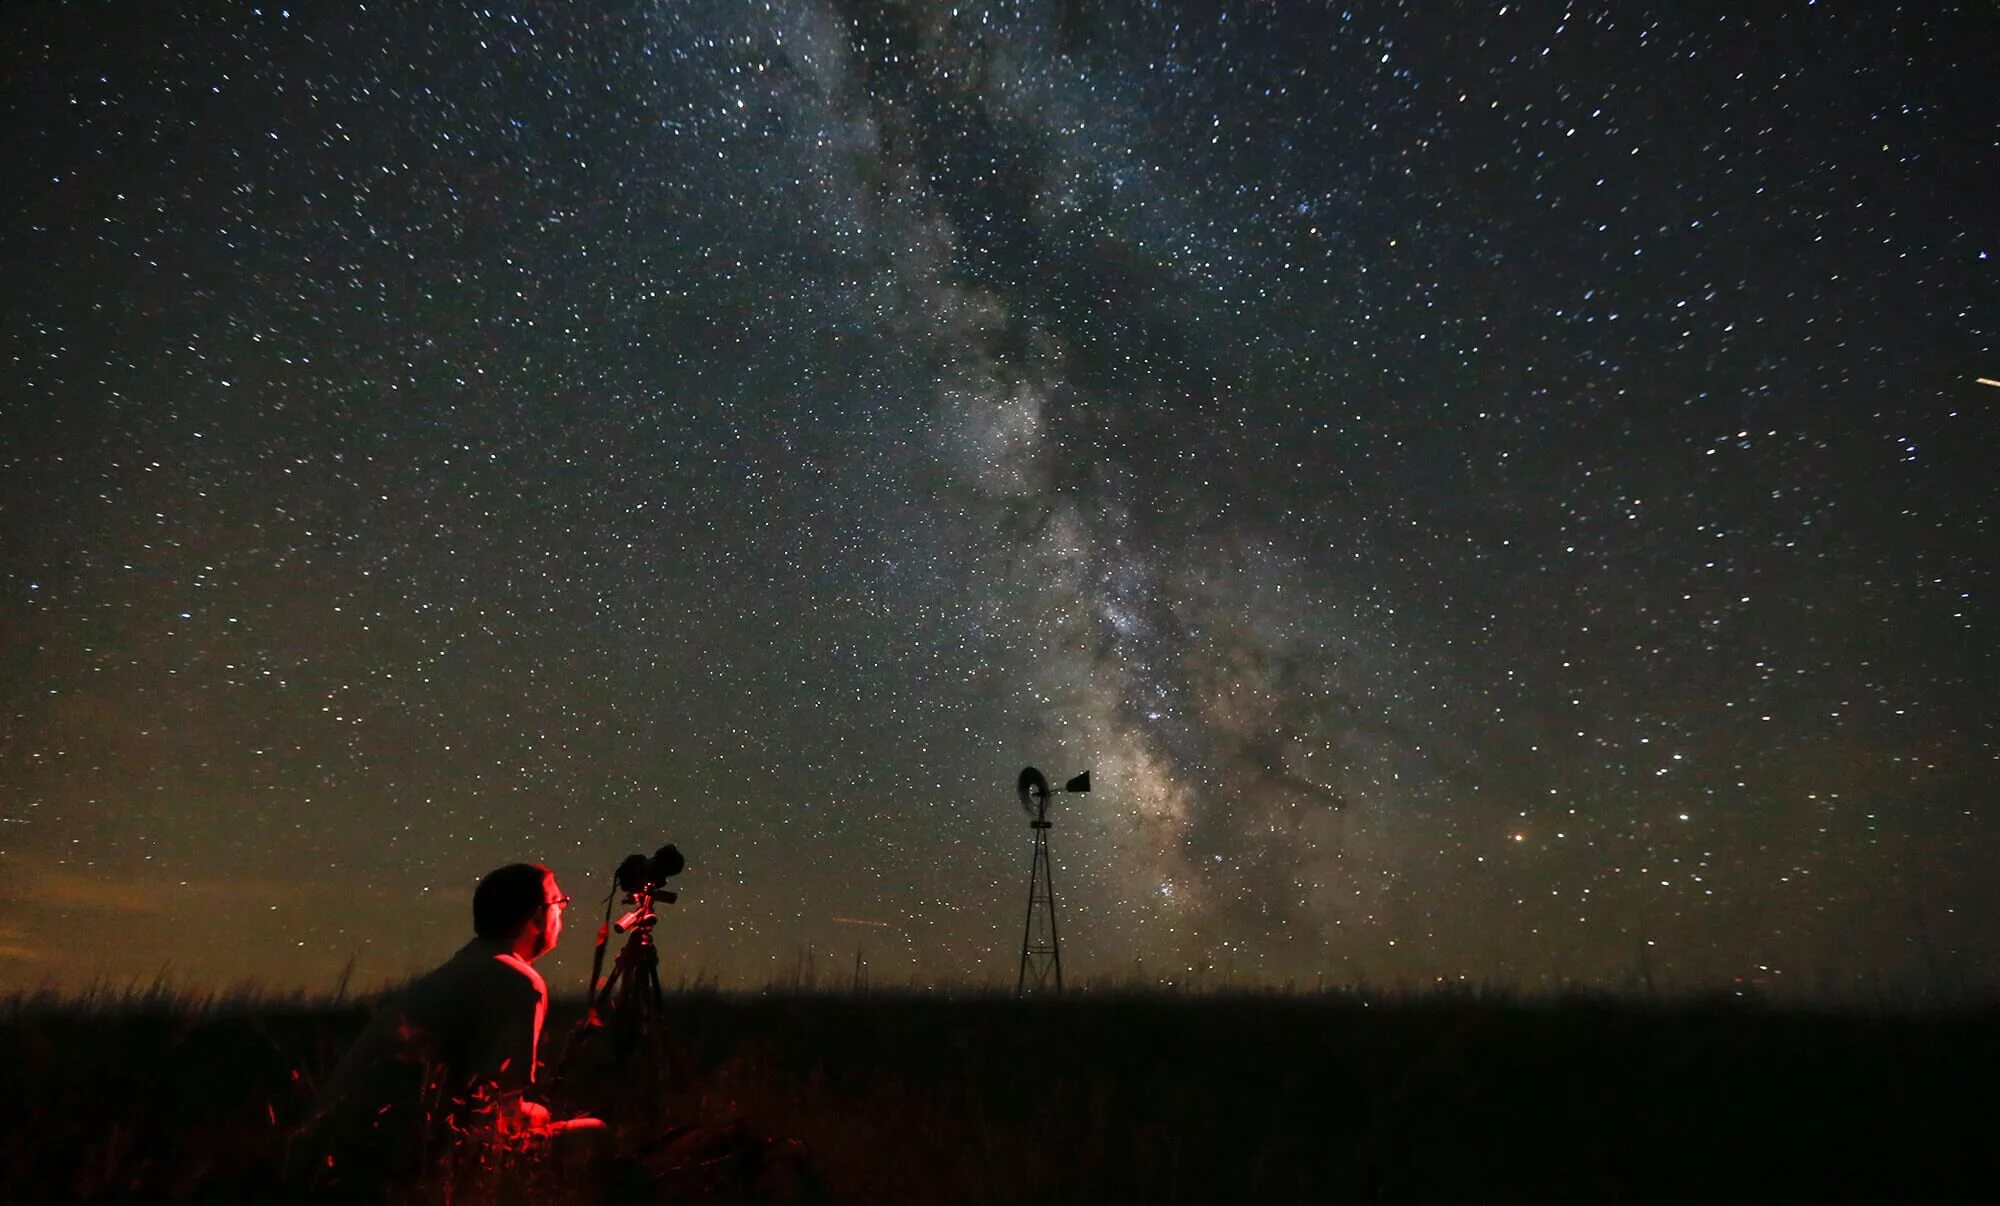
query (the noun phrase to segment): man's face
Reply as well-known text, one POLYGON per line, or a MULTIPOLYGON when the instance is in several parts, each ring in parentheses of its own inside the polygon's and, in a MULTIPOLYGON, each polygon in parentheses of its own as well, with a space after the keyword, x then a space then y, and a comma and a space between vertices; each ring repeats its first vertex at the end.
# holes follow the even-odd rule
POLYGON ((569 899, 563 894, 553 873, 549 871, 544 878, 543 890, 544 903, 538 916, 541 932, 541 938, 538 944, 537 956, 554 949, 559 939, 562 927, 563 914, 569 899))

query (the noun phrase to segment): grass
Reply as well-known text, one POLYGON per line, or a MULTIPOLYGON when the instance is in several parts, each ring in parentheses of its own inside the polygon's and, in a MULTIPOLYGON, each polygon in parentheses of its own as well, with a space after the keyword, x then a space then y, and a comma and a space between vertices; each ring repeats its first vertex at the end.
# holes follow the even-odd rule
MULTIPOLYGON (((1902 1013, 1820 1010, 1731 1000, 1666 1003, 1583 996, 1530 1000, 1484 991, 1239 995, 1101 991, 1027 1003, 996 995, 688 992, 669 998, 660 1084, 648 1085, 643 1057, 617 1061, 594 1040, 559 1085, 572 1107, 598 1110, 617 1125, 616 1200, 1002 1203, 1878 1199, 1969 1200, 1991 1185, 1990 1131, 2000 1073, 2000 1015, 1989 1009, 1902 1013)), ((257 1202, 274 1198, 286 1127, 304 1117, 317 1084, 367 1018, 365 1002, 178 995, 154 990, 80 998, 22 995, 0 1003, 0 1063, 18 1099, 0 1139, 0 1183, 10 1201, 257 1202)), ((586 1200, 584 1192, 516 1170, 486 1182, 426 1185, 418 1200, 586 1200)), ((561 1050, 574 1007, 551 1017, 548 1055, 561 1050)))

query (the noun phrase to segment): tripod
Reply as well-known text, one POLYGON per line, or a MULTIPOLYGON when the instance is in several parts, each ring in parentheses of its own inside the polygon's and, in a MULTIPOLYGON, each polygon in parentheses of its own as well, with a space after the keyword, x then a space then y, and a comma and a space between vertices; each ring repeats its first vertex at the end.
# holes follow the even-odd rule
POLYGON ((569 1071, 571 1061, 601 1030, 610 1029, 613 1066, 625 1063, 635 1049, 644 1049, 638 1076, 620 1075, 612 1080, 624 1094, 638 1093, 640 1109, 647 1118, 656 1118, 660 1107, 661 1062, 674 1063, 672 1051, 663 1051, 664 1030, 659 1024, 665 1005, 659 974, 659 956, 653 934, 659 918, 654 910, 655 897, 671 904, 677 895, 647 882, 626 895, 632 908, 613 925, 610 910, 616 891, 606 898, 605 922, 599 928, 593 959, 588 1010, 571 1037, 558 1066, 558 1079, 569 1071), (608 975, 599 980, 610 935, 613 930, 627 935, 608 975))
POLYGON ((651 907, 650 893, 645 893, 633 911, 641 915, 631 927, 626 941, 592 1003, 592 1016, 600 1021, 608 1013, 612 1020, 615 1051, 622 1059, 650 1033, 655 1021, 665 1008, 658 970, 659 957, 652 933, 658 919, 651 907))

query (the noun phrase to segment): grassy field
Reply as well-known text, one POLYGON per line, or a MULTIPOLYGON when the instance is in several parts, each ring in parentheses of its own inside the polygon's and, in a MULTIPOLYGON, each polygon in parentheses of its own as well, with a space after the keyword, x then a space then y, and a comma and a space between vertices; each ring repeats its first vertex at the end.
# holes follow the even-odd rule
MULTIPOLYGON (((1028 1004, 990 997, 693 993, 670 998, 657 1084, 641 1055, 617 1061, 597 1042, 569 1066, 562 1095, 616 1123, 610 1192, 617 1201, 920 1203, 1107 1202, 1987 1201, 1993 1189, 1995 1122, 2000 1119, 2000 1014, 1990 1009, 1902 1015, 1700 1003, 1665 1005, 1578 998, 1536 1003, 1455 995, 1190 996, 1098 994, 1028 1004)), ((0 1064, 11 1100, 0 1140, 0 1197, 19 1202, 275 1201, 287 1127, 303 1117, 314 1087, 367 1017, 366 1004, 273 1000, 198 1001, 158 995, 81 1001, 22 997, 0 1006, 0 1064)), ((602 1195, 511 1172, 494 1182, 424 1186, 418 1200, 581 1200, 602 1195)), ((560 1049, 574 1009, 551 1019, 550 1048, 560 1049)))

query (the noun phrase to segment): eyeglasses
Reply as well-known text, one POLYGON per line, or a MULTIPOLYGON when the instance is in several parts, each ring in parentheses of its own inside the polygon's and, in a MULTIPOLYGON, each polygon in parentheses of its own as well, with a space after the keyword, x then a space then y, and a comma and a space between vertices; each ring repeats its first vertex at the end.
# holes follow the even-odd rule
POLYGON ((572 897, 568 895, 564 895, 551 900, 545 901, 546 905, 555 907, 560 910, 566 909, 571 902, 572 897))

